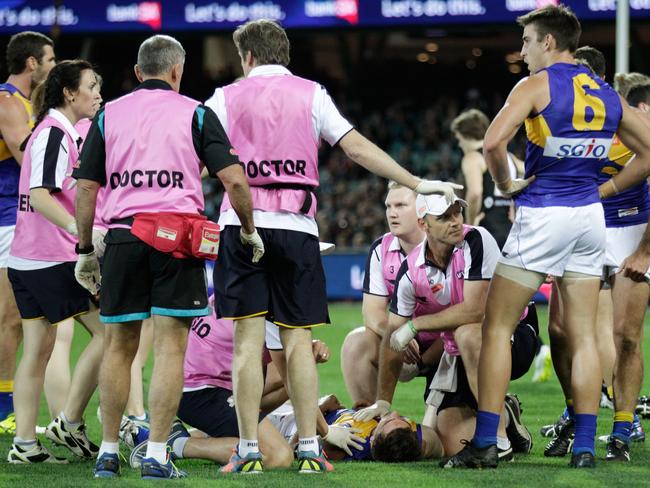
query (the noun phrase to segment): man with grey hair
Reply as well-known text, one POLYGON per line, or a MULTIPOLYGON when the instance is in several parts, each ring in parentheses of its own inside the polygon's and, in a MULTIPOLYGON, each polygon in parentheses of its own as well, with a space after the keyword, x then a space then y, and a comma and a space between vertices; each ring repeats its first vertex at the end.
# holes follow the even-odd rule
MULTIPOLYGON (((121 417, 128 400, 131 364, 137 351, 142 320, 152 316, 154 324, 154 366, 149 393, 149 405, 151 417, 149 444, 141 466, 144 479, 184 477, 169 460, 166 444, 181 395, 183 380, 183 362, 189 326, 193 318, 209 314, 203 257, 201 251, 212 225, 200 215, 204 208, 201 180, 202 168, 221 180, 247 235, 256 236, 249 187, 239 162, 222 127, 213 111, 196 101, 178 94, 182 77, 185 52, 179 42, 169 36, 153 36, 140 46, 135 73, 141 83, 133 92, 107 104, 94 119, 73 177, 78 179, 76 216, 79 233, 78 260, 75 272, 77 280, 94 294, 99 292, 100 270, 92 243, 92 225, 99 186, 107 186, 100 211, 109 228, 102 271, 100 304, 102 321, 106 324, 106 342, 99 380, 103 438, 94 473, 95 477, 106 478, 119 476, 118 435, 121 417), (203 237, 198 252, 188 237, 188 228, 203 237)), ((263 255, 264 249, 260 241, 254 247, 255 254, 263 255)))
POLYGON ((454 185, 437 181, 421 181, 400 166, 384 152, 355 130, 339 112, 326 90, 319 84, 293 75, 286 67, 289 62, 289 41, 284 30, 275 22, 263 19, 246 23, 235 31, 233 38, 240 56, 245 79, 218 90, 206 104, 214 109, 245 166, 254 204, 254 217, 272 259, 263 259, 243 246, 255 243, 261 236, 248 234, 227 197, 222 204, 219 223, 223 227, 221 254, 215 266, 215 291, 218 316, 235 320, 235 352, 233 362, 233 381, 240 436, 239 444, 224 472, 261 472, 263 468, 258 442, 259 407, 263 384, 261 360, 265 317, 278 325, 287 360, 278 367, 284 374, 295 410, 299 436, 298 455, 300 473, 328 472, 333 469, 322 453, 316 434, 318 379, 311 347, 311 328, 329 323, 324 273, 319 251, 314 190, 319 185, 318 148, 321 139, 341 147, 349 158, 374 173, 393 180, 418 193, 444 193, 451 202, 454 185))

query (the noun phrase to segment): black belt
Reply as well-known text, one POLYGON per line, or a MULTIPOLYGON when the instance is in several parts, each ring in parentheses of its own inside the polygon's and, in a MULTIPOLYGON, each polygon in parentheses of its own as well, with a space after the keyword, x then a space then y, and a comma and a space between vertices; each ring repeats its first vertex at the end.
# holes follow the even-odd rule
POLYGON ((307 214, 311 208, 312 202, 312 194, 315 190, 315 186, 297 184, 283 183, 272 183, 274 184, 256 185, 253 186, 256 187, 268 189, 285 189, 305 191, 305 198, 301 207, 299 211, 302 214, 307 214))
POLYGON ((110 224, 126 225, 131 226, 133 225, 134 217, 128 217, 126 218, 119 219, 113 220, 111 220, 110 224))

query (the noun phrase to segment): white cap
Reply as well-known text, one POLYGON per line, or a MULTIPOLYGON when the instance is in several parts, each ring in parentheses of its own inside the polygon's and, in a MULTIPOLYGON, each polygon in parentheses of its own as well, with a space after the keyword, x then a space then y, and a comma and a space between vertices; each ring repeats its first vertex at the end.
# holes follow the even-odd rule
POLYGON ((453 204, 458 203, 464 208, 469 207, 466 201, 455 196, 453 202, 449 203, 444 195, 430 194, 432 195, 423 195, 419 194, 416 199, 416 213, 418 218, 422 218, 427 214, 435 216, 442 216, 453 204))

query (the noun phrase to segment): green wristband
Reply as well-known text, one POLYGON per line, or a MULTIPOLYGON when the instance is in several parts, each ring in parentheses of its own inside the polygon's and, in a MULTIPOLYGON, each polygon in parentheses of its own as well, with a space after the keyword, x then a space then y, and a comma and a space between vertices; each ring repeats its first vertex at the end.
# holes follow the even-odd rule
POLYGON ((413 324, 412 321, 409 321, 408 324, 409 328, 415 336, 418 332, 417 330, 413 324))

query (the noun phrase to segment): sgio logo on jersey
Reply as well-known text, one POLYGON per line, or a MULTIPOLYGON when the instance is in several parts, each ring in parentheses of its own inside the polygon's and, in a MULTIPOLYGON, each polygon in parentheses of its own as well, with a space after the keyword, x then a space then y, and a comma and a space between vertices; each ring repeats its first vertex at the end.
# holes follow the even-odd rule
POLYGON ((612 144, 612 139, 594 138, 576 139, 578 138, 563 138, 550 136, 552 137, 547 137, 543 155, 548 157, 563 158, 575 158, 598 159, 607 157, 612 144))

